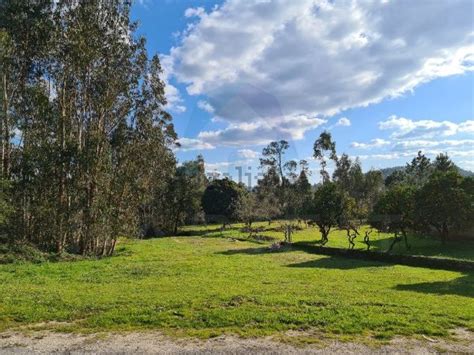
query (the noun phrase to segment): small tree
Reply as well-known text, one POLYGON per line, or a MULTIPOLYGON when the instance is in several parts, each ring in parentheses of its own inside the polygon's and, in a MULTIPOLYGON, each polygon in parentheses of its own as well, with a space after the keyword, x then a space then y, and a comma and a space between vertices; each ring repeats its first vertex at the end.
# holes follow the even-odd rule
POLYGON ((344 199, 343 211, 338 220, 338 228, 344 231, 345 229, 349 244, 349 249, 354 249, 355 245, 354 241, 357 236, 359 236, 359 229, 361 224, 358 218, 360 213, 359 208, 355 199, 345 194, 344 199))
POLYGON ((321 169, 320 173, 324 182, 330 180, 330 176, 326 169, 327 165, 327 162, 325 158, 325 152, 329 152, 329 158, 335 162, 339 159, 337 158, 335 142, 332 141, 331 133, 325 131, 320 134, 320 136, 314 143, 313 150, 313 154, 314 158, 320 162, 321 169))
POLYGON ((308 174, 307 169, 302 168, 299 176, 294 186, 295 205, 296 215, 299 221, 302 220, 306 220, 310 210, 312 195, 312 188, 308 178, 308 174))
POLYGON ((260 215, 259 214, 258 203, 256 197, 254 193, 249 192, 244 194, 237 200, 235 208, 235 216, 238 220, 244 222, 245 228, 249 231, 251 236, 251 230, 253 222, 259 219, 260 215))
POLYGON ((413 185, 420 186, 426 182, 433 171, 433 166, 430 161, 430 159, 425 156, 420 150, 416 157, 412 159, 411 163, 407 164, 405 169, 407 177, 408 182, 413 185))
POLYGON ((312 210, 314 223, 317 225, 322 237, 321 244, 324 245, 328 242, 328 235, 333 227, 339 225, 341 217, 343 216, 347 203, 347 198, 334 182, 327 181, 317 189, 314 195, 312 210))
POLYGON ((369 222, 371 226, 385 232, 394 233, 394 239, 388 250, 390 252, 396 243, 404 240, 407 250, 411 248, 408 243, 408 231, 414 227, 414 204, 415 190, 413 186, 405 185, 398 185, 387 191, 375 205, 369 218, 369 222))
POLYGON ((440 153, 440 154, 436 156, 435 160, 433 163, 434 170, 440 172, 456 171, 457 170, 455 165, 450 159, 447 154, 440 153))
POLYGON ((424 230, 431 227, 436 229, 441 237, 442 243, 445 244, 449 239, 450 233, 454 230, 459 230, 473 224, 474 217, 474 192, 472 186, 469 182, 469 179, 465 179, 452 169, 446 172, 438 172, 433 174, 425 185, 418 192, 416 198, 416 215, 423 223, 424 230))
POLYGON ((284 182, 284 167, 285 169, 284 155, 289 146, 288 142, 284 140, 277 141, 271 142, 268 146, 263 149, 262 154, 263 158, 260 159, 260 165, 269 169, 274 168, 280 179, 280 182, 283 186, 284 182))
POLYGON ((172 221, 173 234, 177 234, 178 226, 186 222, 195 222, 201 210, 201 197, 204 191, 207 181, 204 171, 204 161, 201 155, 194 161, 187 161, 176 169, 175 175, 168 187, 167 196, 166 200, 168 204, 168 212, 172 221))
POLYGON ((257 195, 253 192, 246 192, 241 195, 235 206, 235 217, 240 221, 244 222, 246 231, 249 233, 249 238, 253 236, 257 231, 256 229, 252 227, 254 222, 263 220, 267 220, 275 215, 281 212, 275 208, 278 206, 270 199, 267 198, 259 199, 257 195))
POLYGON ((396 185, 402 184, 406 181, 407 177, 405 170, 394 170, 390 175, 386 177, 384 183, 387 188, 390 188, 396 185))
POLYGON ((233 181, 227 178, 223 179, 213 180, 207 187, 202 197, 202 206, 206 216, 206 220, 212 222, 223 222, 223 228, 232 220, 236 217, 236 207, 238 206, 239 200, 245 192, 243 188, 233 181))

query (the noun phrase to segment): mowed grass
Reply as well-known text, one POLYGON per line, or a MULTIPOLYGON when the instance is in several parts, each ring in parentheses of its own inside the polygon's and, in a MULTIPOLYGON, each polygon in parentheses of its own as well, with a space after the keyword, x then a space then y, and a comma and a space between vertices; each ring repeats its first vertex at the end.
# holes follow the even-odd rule
MULTIPOLYGON (((404 242, 397 243, 393 248, 392 253, 397 254, 404 254, 421 255, 439 258, 444 258, 474 261, 474 241, 451 241, 443 246, 439 239, 431 237, 409 236, 410 250, 407 250, 404 242)), ((197 226, 187 226, 182 228, 182 233, 192 235, 196 234, 209 237, 225 237, 246 239, 248 235, 243 229, 243 224, 233 224, 231 227, 221 231, 221 225, 197 226)), ((393 239, 393 234, 381 232, 364 225, 360 230, 360 234, 354 241, 356 249, 367 250, 367 245, 363 243, 365 231, 372 230, 370 236, 371 250, 376 251, 387 251, 392 243, 393 239)), ((264 229, 258 234, 265 239, 283 240, 283 233, 281 229, 282 221, 276 221, 269 224, 266 222, 259 222, 252 225, 256 228, 264 229)), ((296 224, 301 229, 296 229, 293 234, 293 242, 304 241, 315 243, 321 239, 321 235, 316 227, 307 227, 304 223, 296 224)), ((330 232, 329 241, 326 246, 330 247, 345 248, 349 247, 346 231, 335 228, 330 232)))
POLYGON ((261 243, 203 236, 185 236, 148 240, 120 240, 116 256, 99 260, 34 264, 20 264, 0 265, 0 330, 37 326, 65 331, 80 331, 87 332, 156 329, 171 335, 207 337, 230 333, 245 336, 257 336, 283 333, 287 330, 304 330, 352 339, 368 336, 385 339, 395 335, 447 335, 451 329, 462 327, 474 331, 474 274, 393 265, 309 254, 289 248, 276 252, 269 251, 269 242, 261 243))

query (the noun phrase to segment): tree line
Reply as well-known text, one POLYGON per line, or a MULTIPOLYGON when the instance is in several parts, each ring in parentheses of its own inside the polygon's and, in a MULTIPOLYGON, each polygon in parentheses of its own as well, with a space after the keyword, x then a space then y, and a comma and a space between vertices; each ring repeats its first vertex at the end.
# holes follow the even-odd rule
MULTIPOLYGON (((454 233, 473 226, 474 179, 461 177, 447 156, 441 154, 432 162, 421 153, 402 171, 397 171, 384 180, 380 171, 363 172, 359 161, 344 154, 338 155, 331 135, 324 131, 314 142, 313 156, 320 164, 321 183, 313 186, 309 181, 310 169, 307 161, 287 159, 288 143, 284 140, 273 142, 263 149, 260 161, 263 176, 252 189, 228 179, 207 179, 203 157, 179 165, 172 150, 179 145, 170 114, 166 110, 165 88, 159 57, 147 55, 144 38, 136 34, 137 24, 130 20, 130 2, 123 0, 78 1, 74 0, 44 1, 0 0, 0 143, 1 147, 0 182, 0 244, 29 243, 42 250, 58 253, 64 252, 99 256, 112 254, 119 236, 154 236, 177 233, 179 226, 192 223, 221 223, 244 222, 249 235, 259 234, 253 222, 282 219, 285 238, 289 242, 298 222, 316 226, 322 235, 321 243, 325 245, 333 228, 345 229, 351 247, 363 224, 368 223, 377 229, 394 233, 396 242, 406 240, 409 233, 437 234, 447 243, 454 233), (333 174, 329 173, 328 162, 334 166, 333 174)), ((370 248, 370 235, 365 233, 364 239, 370 248)))
POLYGON ((359 159, 352 160, 347 154, 338 155, 330 133, 324 132, 314 141, 313 158, 319 162, 321 182, 312 186, 308 178, 309 170, 307 161, 285 160, 285 154, 290 145, 285 141, 272 142, 261 152, 260 167, 264 172, 262 179, 251 190, 228 179, 212 180, 202 194, 202 207, 208 222, 222 222, 224 226, 231 221, 243 221, 250 236, 259 232, 251 227, 253 222, 281 219, 286 241, 291 242, 292 231, 302 222, 316 226, 320 233, 322 246, 328 242, 330 233, 335 228, 346 231, 350 249, 355 246, 354 239, 360 237, 370 250, 370 230, 361 231, 361 227, 367 224, 379 231, 393 233, 394 237, 389 252, 396 243, 403 242, 409 250, 408 234, 415 234, 437 237, 445 244, 456 234, 472 232, 474 224, 474 178, 460 176, 458 169, 446 154, 440 154, 432 161, 420 152, 405 168, 394 172, 385 179, 379 169, 363 173, 359 159), (328 172, 327 164, 330 160, 334 167, 332 174, 328 172))
POLYGON ((136 35, 137 24, 130 20, 130 2, 118 0, 96 1, 77 1, 71 0, 44 1, 2 0, 0 4, 1 154, 0 233, 2 242, 29 242, 44 250, 109 256, 113 251, 119 235, 135 235, 147 224, 160 224, 164 230, 170 229, 166 206, 171 182, 178 173, 172 148, 176 145, 176 136, 170 116, 164 108, 166 104, 161 66, 158 56, 149 57, 145 48, 145 38, 136 35))

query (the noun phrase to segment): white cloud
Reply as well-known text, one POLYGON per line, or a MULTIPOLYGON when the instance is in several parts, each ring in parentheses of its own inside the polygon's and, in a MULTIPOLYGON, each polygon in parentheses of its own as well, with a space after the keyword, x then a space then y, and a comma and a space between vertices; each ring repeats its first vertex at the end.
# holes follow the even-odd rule
POLYGON ((225 161, 217 162, 205 162, 205 169, 208 171, 223 171, 221 170, 232 168, 230 167, 248 166, 252 161, 248 159, 244 159, 246 160, 225 161))
POLYGON ((208 150, 215 149, 215 146, 207 142, 205 142, 199 139, 191 138, 187 138, 183 137, 178 140, 181 146, 177 149, 182 151, 199 150, 208 150))
POLYGON ((458 132, 463 133, 474 133, 474 120, 469 120, 464 122, 463 122, 458 125, 458 132))
POLYGON ((474 121, 470 120, 459 123, 448 121, 421 120, 415 121, 411 119, 392 115, 385 121, 379 122, 379 128, 382 130, 389 130, 393 131, 391 137, 395 139, 414 138, 431 138, 437 136, 452 136, 459 133, 474 133, 474 121))
POLYGON ((377 139, 373 139, 368 143, 352 142, 350 147, 362 149, 374 148, 378 148, 389 145, 390 143, 391 142, 380 138, 375 138, 377 139))
POLYGON ((182 113, 186 111, 186 107, 184 106, 184 102, 178 89, 170 83, 170 77, 173 71, 174 62, 171 57, 166 55, 161 55, 160 60, 163 71, 162 79, 165 84, 165 96, 167 100, 167 104, 165 107, 165 109, 178 113, 182 113))
POLYGON ((237 154, 240 157, 248 159, 254 159, 258 157, 259 155, 259 153, 255 151, 248 149, 240 149, 237 154))
POLYGON ((199 102, 198 100, 197 106, 201 109, 209 113, 213 113, 214 111, 214 109, 212 105, 206 101, 202 100, 200 100, 199 102))
POLYGON ((205 13, 205 12, 204 8, 200 7, 196 7, 198 8, 190 8, 186 9, 184 14, 186 18, 193 17, 200 17, 204 15, 205 13))
POLYGON ((351 126, 351 122, 347 117, 343 117, 341 118, 337 121, 336 126, 351 126))
POLYGON ((366 160, 370 159, 377 160, 389 160, 402 159, 402 158, 410 160, 417 155, 418 151, 420 151, 424 154, 432 158, 436 156, 441 153, 448 153, 449 158, 463 158, 470 157, 474 156, 474 150, 452 150, 448 151, 441 149, 420 149, 416 150, 401 152, 397 152, 381 154, 360 155, 359 158, 362 160, 366 160))
POLYGON ((298 140, 303 138, 306 131, 318 127, 327 121, 317 118, 312 118, 301 116, 295 117, 282 117, 279 121, 273 120, 264 121, 260 120, 250 123, 246 122, 240 123, 230 124, 227 128, 213 131, 204 131, 199 133, 198 138, 204 141, 209 142, 214 145, 238 146, 247 145, 255 145, 266 144, 273 140, 285 139, 288 140, 298 140))
POLYGON ((470 148, 474 147, 474 140, 470 139, 462 139, 458 140, 443 140, 439 141, 435 140, 408 140, 396 142, 393 146, 394 150, 419 149, 428 148, 436 148, 448 150, 452 147, 460 148, 464 147, 466 148, 470 148))
MULTIPOLYGON (((353 142, 350 147, 362 149, 380 149, 373 154, 359 156, 363 160, 371 159, 376 160, 381 160, 410 159, 416 155, 419 150, 428 156, 433 157, 441 153, 447 153, 451 158, 474 157, 474 139, 430 139, 397 138, 392 142, 378 138, 366 143, 353 142)), ((400 120, 392 120, 388 123, 384 122, 387 126, 393 127, 397 129, 392 136, 397 137, 402 137, 409 136, 415 133, 425 135, 429 133, 429 135, 434 134, 438 136, 442 134, 441 130, 447 127, 456 132, 460 131, 465 132, 469 125, 464 123, 457 124, 447 121, 431 123, 435 121, 414 121, 403 118, 400 120)))
POLYGON ((260 127, 260 134, 255 133, 255 141, 264 141, 273 136, 272 132, 286 117, 332 115, 345 109, 375 103, 387 97, 393 97, 411 90, 420 84, 440 77, 462 73, 474 69, 473 22, 472 4, 466 0, 397 2, 359 1, 301 0, 288 2, 284 0, 248 1, 228 0, 207 13, 202 9, 187 9, 185 16, 198 16, 185 33, 180 44, 171 50, 176 78, 187 85, 188 93, 207 95, 211 100, 215 115, 230 123, 228 128, 213 135, 223 136, 236 131, 243 122, 250 122, 260 127))
POLYGON ((370 159, 377 160, 393 160, 398 159, 402 156, 398 153, 389 153, 385 154, 379 154, 363 155, 357 156, 362 160, 366 160, 370 159))

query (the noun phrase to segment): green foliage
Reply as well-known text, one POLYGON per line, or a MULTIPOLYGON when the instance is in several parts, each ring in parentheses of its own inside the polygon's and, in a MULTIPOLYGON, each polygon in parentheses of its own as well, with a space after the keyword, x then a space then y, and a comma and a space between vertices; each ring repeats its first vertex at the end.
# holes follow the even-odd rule
POLYGON ((245 193, 244 188, 233 181, 227 178, 223 179, 212 180, 205 190, 202 199, 202 206, 205 213, 207 221, 212 222, 221 221, 224 225, 237 218, 236 211, 241 196, 245 193))
POLYGON ((454 163, 450 160, 447 154, 439 153, 441 154, 437 155, 435 161, 433 162, 433 166, 434 170, 440 172, 444 172, 455 171, 456 167, 454 163))
POLYGON ((13 211, 13 208, 10 199, 10 191, 11 187, 9 182, 4 180, 0 180, 0 238, 1 238, 3 230, 10 216, 13 211))
POLYGON ((395 234, 393 243, 388 250, 391 251, 396 243, 402 240, 398 235, 401 234, 405 242, 407 249, 409 249, 408 238, 408 231, 415 229, 416 224, 415 217, 415 195, 416 191, 414 187, 409 185, 396 185, 386 192, 375 205, 369 219, 369 223, 375 228, 379 230, 395 234))
POLYGON ((433 170, 433 166, 431 163, 430 159, 425 156, 420 150, 416 157, 412 159, 411 163, 407 164, 405 169, 407 178, 409 183, 413 185, 418 185, 419 186, 426 182, 433 170))
POLYGON ((333 179, 338 185, 354 202, 350 205, 351 209, 345 213, 352 225, 355 225, 355 221, 366 219, 374 204, 377 201, 384 190, 384 182, 380 172, 371 170, 365 174, 362 171, 361 165, 357 158, 353 163, 347 154, 342 154, 336 161, 336 168, 333 174, 333 179))
MULTIPOLYGON (((18 241, 27 241, 46 251, 102 255, 112 254, 118 235, 137 235, 144 215, 143 210, 152 210, 151 214, 156 218, 157 196, 163 196, 175 167, 175 160, 171 149, 176 139, 170 115, 164 109, 166 102, 163 82, 160 77, 163 72, 157 55, 148 60, 144 39, 135 35, 136 25, 130 21, 130 3, 126 1, 104 1, 82 2, 72 5, 67 0, 54 3, 5 0, 1 2, 0 21, 0 39, 2 43, 0 72, 1 78, 1 178, 11 182, 13 210, 6 229, 9 235, 18 241)), ((167 205, 161 199, 159 207, 167 205)))
POLYGON ((295 211, 294 216, 300 219, 306 219, 311 212, 312 194, 312 187, 309 181, 307 176, 308 172, 304 169, 302 169, 299 176, 295 183, 293 189, 289 192, 293 194, 294 206, 295 211))
POLYGON ((312 211, 313 213, 312 219, 318 227, 322 237, 321 243, 324 245, 328 242, 328 236, 331 229, 339 224, 342 217, 343 216, 349 202, 347 198, 336 183, 328 181, 319 186, 314 195, 312 211))
POLYGON ((398 185, 387 191, 375 205, 369 220, 372 226, 380 230, 393 233, 405 231, 413 227, 414 223, 415 193, 416 190, 411 186, 407 185, 398 185))
POLYGON ((268 169, 273 169, 279 175, 280 184, 284 184, 284 168, 285 164, 284 159, 284 155, 289 146, 288 142, 284 140, 277 141, 271 142, 268 146, 263 149, 262 154, 263 158, 260 159, 260 165, 268 169))
POLYGON ((385 184, 389 190, 372 211, 370 223, 377 228, 384 230, 390 230, 396 234, 401 233, 405 238, 408 231, 420 232, 433 235, 435 230, 444 244, 449 240, 452 233, 466 232, 473 226, 474 214, 474 189, 471 178, 461 176, 456 167, 446 154, 439 154, 433 163, 420 152, 403 171, 395 171, 385 179, 385 184))
POLYGON ((451 232, 469 228, 474 224, 474 191, 472 182, 472 178, 464 178, 458 174, 455 170, 449 169, 445 172, 439 171, 431 176, 427 183, 421 187, 416 196, 416 215, 422 223, 425 231, 429 227, 435 228, 438 232, 442 239, 443 243, 448 241, 451 232))
POLYGON ((200 220, 194 220, 199 217, 202 209, 201 204, 201 198, 206 188, 207 180, 204 170, 204 161, 201 155, 194 161, 189 161, 184 163, 176 169, 175 175, 169 185, 167 193, 168 211, 170 215, 170 219, 173 224, 173 233, 177 233, 178 226, 187 222, 190 224, 200 222, 200 220))
POLYGON ((313 157, 320 162, 321 168, 320 173, 322 177, 323 181, 328 181, 330 178, 329 174, 326 170, 327 163, 325 159, 325 152, 329 152, 329 158, 334 161, 337 162, 336 147, 335 142, 332 141, 331 133, 325 131, 320 134, 319 138, 315 142, 313 148, 313 157))
POLYGON ((387 177, 384 182, 387 187, 388 188, 389 188, 395 185, 404 183, 406 179, 406 174, 405 170, 395 170, 388 176, 387 177))

